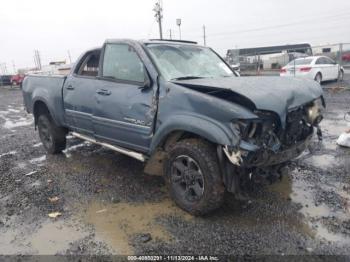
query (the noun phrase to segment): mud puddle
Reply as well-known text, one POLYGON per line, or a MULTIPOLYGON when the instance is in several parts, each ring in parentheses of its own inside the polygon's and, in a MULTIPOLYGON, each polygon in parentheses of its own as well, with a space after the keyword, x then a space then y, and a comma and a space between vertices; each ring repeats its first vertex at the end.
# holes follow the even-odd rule
MULTIPOLYGON (((318 204, 315 201, 315 193, 314 188, 305 181, 301 179, 293 179, 289 176, 284 176, 282 181, 269 187, 271 191, 277 192, 285 199, 289 199, 293 202, 301 206, 299 212, 303 215, 304 219, 298 223, 296 223, 297 227, 305 234, 313 238, 315 238, 329 242, 334 242, 340 245, 350 245, 350 238, 340 233, 330 231, 323 221, 328 218, 335 219, 339 221, 344 221, 350 217, 349 211, 348 209, 342 210, 334 210, 324 203, 318 204)), ((350 197, 348 193, 335 187, 328 187, 328 190, 336 190, 348 201, 350 197)))
POLYGON ((350 123, 344 120, 344 118, 340 119, 336 119, 338 120, 330 119, 323 119, 320 125, 324 133, 332 136, 337 137, 342 133, 349 129, 350 127, 350 123))
POLYGON ((29 247, 23 244, 19 244, 21 238, 20 235, 21 235, 19 231, 15 229, 10 231, 10 230, 3 232, 0 231, 0 254, 3 255, 13 255, 18 253, 18 250, 21 250, 21 254, 26 253, 30 251, 29 247))
POLYGON ((22 254, 52 255, 63 252, 69 248, 70 244, 87 236, 89 234, 81 230, 80 231, 78 226, 68 224, 63 221, 53 221, 49 220, 44 222, 40 228, 33 232, 26 232, 27 228, 18 228, 15 230, 4 232, 0 232, 0 253, 3 255, 10 255, 17 254, 20 249, 22 254))
POLYGON ((143 203, 103 203, 95 201, 91 202, 87 209, 85 219, 86 223, 93 225, 96 235, 96 237, 106 242, 118 254, 133 254, 133 249, 131 243, 132 240, 143 235, 150 235, 151 238, 143 242, 154 241, 159 241, 168 242, 173 241, 174 237, 167 230, 158 220, 159 217, 172 215, 179 216, 184 219, 188 220, 192 219, 192 216, 179 209, 169 198, 160 202, 152 203, 145 202, 143 203))
POLYGON ((315 166, 323 170, 326 170, 331 168, 335 166, 339 166, 341 163, 341 159, 338 158, 332 155, 326 154, 322 154, 324 155, 313 155, 305 159, 304 162, 309 165, 315 166))
POLYGON ((62 251, 68 249, 70 244, 88 235, 80 230, 78 232, 77 228, 70 225, 67 225, 62 221, 53 222, 49 221, 42 226, 39 230, 30 237, 29 241, 32 249, 34 249, 37 254, 44 255, 55 254, 62 251))

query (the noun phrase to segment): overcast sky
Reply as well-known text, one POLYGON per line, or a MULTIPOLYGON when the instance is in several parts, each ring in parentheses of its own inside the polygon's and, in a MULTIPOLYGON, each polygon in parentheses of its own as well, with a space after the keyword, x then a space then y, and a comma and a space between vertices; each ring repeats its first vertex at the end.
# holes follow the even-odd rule
MULTIPOLYGON (((34 66, 34 49, 39 49, 44 65, 50 61, 68 59, 68 49, 74 61, 82 51, 88 48, 102 45, 106 38, 132 38, 136 39, 159 38, 158 27, 152 10, 156 0, 60 0, 56 1, 46 0, 1 0, 0 9, 0 63, 6 63, 9 71, 13 70, 13 61, 17 68, 34 66)), ((178 28, 176 24, 176 18, 182 18, 182 38, 202 42, 202 26, 206 24, 207 34, 207 44, 217 50, 223 56, 228 48, 243 47, 251 47, 292 43, 308 42, 314 45, 331 43, 350 42, 350 0, 295 0, 291 1, 277 0, 163 0, 164 15, 163 22, 163 31, 165 36, 169 37, 169 29, 172 29, 173 37, 178 37, 178 28)))

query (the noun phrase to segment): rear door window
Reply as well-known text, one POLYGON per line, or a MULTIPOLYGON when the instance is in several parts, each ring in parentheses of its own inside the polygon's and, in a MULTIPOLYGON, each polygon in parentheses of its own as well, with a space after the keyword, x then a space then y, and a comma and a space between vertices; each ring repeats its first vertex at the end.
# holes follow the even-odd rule
POLYGON ((80 65, 75 73, 80 76, 84 76, 95 77, 98 75, 99 65, 100 54, 100 50, 99 50, 87 54, 80 65))
POLYGON ((139 57, 136 52, 134 48, 127 44, 107 44, 105 48, 103 64, 102 77, 112 78, 118 80, 128 81, 135 82, 143 83, 145 79, 144 65, 139 57))
POLYGON ((312 64, 310 63, 314 60, 312 59, 297 59, 292 61, 287 65, 291 66, 298 65, 307 65, 312 64))
POLYGON ((332 64, 332 65, 336 63, 332 60, 333 59, 327 58, 325 57, 324 59, 326 64, 332 64))
POLYGON ((317 59, 316 64, 321 65, 326 64, 326 62, 324 58, 322 57, 321 57, 317 59))

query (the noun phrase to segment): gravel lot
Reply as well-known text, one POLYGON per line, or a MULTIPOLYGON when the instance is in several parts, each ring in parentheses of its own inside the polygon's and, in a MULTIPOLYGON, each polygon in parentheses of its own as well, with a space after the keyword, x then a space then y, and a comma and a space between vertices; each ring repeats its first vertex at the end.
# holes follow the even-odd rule
POLYGON ((290 173, 279 182, 270 186, 258 186, 250 192, 251 200, 239 203, 228 199, 224 207, 212 215, 200 218, 190 216, 175 206, 169 198, 161 177, 144 175, 142 163, 106 149, 69 137, 67 150, 61 155, 47 156, 33 127, 33 117, 24 112, 21 92, 19 88, 0 87, 0 254, 91 254, 98 255, 121 254, 203 254, 211 255, 314 254, 349 254, 350 242, 350 149, 338 147, 335 142, 339 134, 350 127, 344 119, 344 113, 350 111, 350 91, 340 87, 350 87, 349 77, 342 83, 328 83, 324 85, 327 108, 325 119, 322 123, 324 139, 321 144, 315 139, 309 149, 290 164, 290 173), (59 211, 62 215, 51 219, 48 214, 59 211))

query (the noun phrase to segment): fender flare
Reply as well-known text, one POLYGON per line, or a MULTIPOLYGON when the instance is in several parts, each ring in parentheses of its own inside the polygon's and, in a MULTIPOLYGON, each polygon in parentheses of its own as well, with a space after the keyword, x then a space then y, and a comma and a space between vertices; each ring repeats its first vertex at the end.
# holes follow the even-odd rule
POLYGON ((32 112, 35 119, 35 126, 37 120, 35 114, 35 107, 38 102, 45 104, 51 117, 56 125, 58 126, 60 125, 59 122, 56 117, 55 114, 51 113, 53 112, 53 110, 49 105, 49 104, 45 98, 41 96, 37 96, 33 99, 32 106, 32 112))
POLYGON ((178 131, 182 131, 192 133, 204 138, 207 140, 216 144, 225 145, 231 145, 239 143, 239 138, 234 134, 233 130, 226 126, 213 119, 208 118, 204 116, 192 115, 178 115, 170 117, 158 127, 158 129, 154 135, 151 143, 150 150, 151 155, 161 143, 172 133, 178 131))

